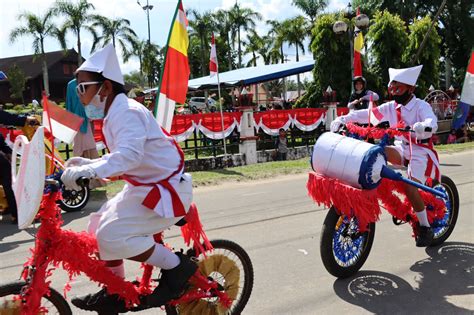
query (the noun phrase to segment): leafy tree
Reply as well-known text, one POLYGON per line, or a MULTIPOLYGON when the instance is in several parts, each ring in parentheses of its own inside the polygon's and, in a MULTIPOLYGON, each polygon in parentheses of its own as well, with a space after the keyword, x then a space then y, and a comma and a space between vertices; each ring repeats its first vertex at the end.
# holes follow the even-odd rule
POLYGON ((11 94, 11 98, 16 99, 20 99, 22 100, 22 104, 25 104, 23 94, 27 80, 26 76, 22 69, 20 68, 15 64, 9 68, 7 74, 11 88, 9 90, 11 94))
POLYGON ((427 15, 425 18, 417 20, 410 26, 409 45, 407 46, 403 56, 404 63, 409 66, 412 66, 416 64, 423 64, 423 69, 417 83, 417 95, 420 97, 424 97, 430 85, 439 86, 438 82, 439 78, 439 70, 440 48, 441 39, 435 29, 432 29, 425 44, 424 49, 422 50, 418 60, 413 60, 431 24, 431 20, 427 15))
POLYGON ((257 59, 260 57, 256 55, 260 51, 262 51, 264 45, 264 41, 262 37, 260 37, 256 31, 252 29, 252 30, 249 31, 247 35, 247 39, 244 41, 244 45, 246 48, 244 52, 246 54, 251 54, 252 56, 247 65, 248 66, 257 66, 257 59))
POLYGON ((274 20, 269 20, 265 22, 271 27, 267 35, 270 39, 274 41, 273 49, 272 54, 272 63, 278 63, 279 60, 281 60, 281 63, 284 63, 284 59, 283 46, 285 34, 281 22, 274 20))
POLYGON ((338 101, 347 102, 350 94, 351 86, 351 70, 349 40, 347 34, 343 35, 337 35, 332 31, 333 24, 340 19, 334 14, 322 14, 316 21, 312 33, 314 38, 311 47, 315 60, 315 66, 313 72, 314 82, 308 87, 306 92, 296 103, 296 107, 317 107, 322 100, 323 93, 329 86, 337 92, 338 101))
POLYGON ((148 84, 150 88, 154 86, 159 82, 159 78, 161 69, 161 65, 163 64, 163 52, 157 45, 153 44, 148 45, 147 41, 145 47, 143 51, 143 58, 142 63, 143 73, 147 76, 148 84))
POLYGON ((385 86, 389 83, 388 68, 399 68, 403 67, 402 57, 405 49, 409 44, 408 35, 405 28, 405 23, 398 16, 394 15, 387 11, 377 12, 373 18, 373 24, 371 25, 367 34, 367 38, 369 42, 371 58, 371 68, 374 73, 382 79, 382 84, 385 86))
POLYGON ((292 3, 307 15, 311 23, 312 27, 314 23, 318 14, 326 8, 328 4, 328 0, 293 0, 292 3))
POLYGON ((250 29, 255 27, 255 19, 261 19, 262 17, 261 13, 256 12, 249 8, 243 8, 236 2, 229 12, 229 16, 231 23, 233 27, 232 33, 237 35, 238 51, 238 67, 241 68, 242 66, 242 57, 241 34, 242 29, 246 31, 250 29))
POLYGON ((214 25, 220 25, 217 29, 218 37, 216 40, 217 51, 220 69, 232 70, 235 66, 234 57, 231 44, 231 33, 233 26, 232 22, 230 19, 230 15, 228 11, 221 9, 213 14, 214 25))
POLYGON ((189 24, 191 28, 190 36, 194 36, 199 39, 200 47, 199 47, 201 66, 201 75, 204 76, 207 74, 208 70, 209 51, 211 35, 212 32, 215 27, 212 14, 210 11, 205 12, 201 14, 196 10, 192 9, 187 12, 191 18, 189 21, 189 24))
POLYGON ((48 96, 49 94, 49 84, 48 69, 44 47, 45 38, 51 37, 59 41, 62 49, 66 50, 65 35, 61 30, 56 27, 52 20, 54 16, 54 10, 49 10, 43 15, 38 15, 28 12, 20 14, 18 18, 21 22, 25 22, 26 26, 20 26, 12 30, 9 36, 10 43, 12 43, 20 37, 27 35, 33 37, 33 43, 32 43, 35 56, 34 61, 37 55, 41 55, 42 62, 43 82, 43 86, 48 96))
POLYGON ((153 65, 154 61, 163 57, 160 50, 159 46, 155 44, 151 43, 149 44, 147 40, 141 40, 137 38, 133 39, 131 43, 132 49, 124 52, 123 57, 123 61, 126 62, 132 57, 137 57, 139 60, 139 71, 140 77, 143 81, 138 85, 144 86, 146 78, 150 87, 154 84, 156 75, 157 68, 156 65, 153 65), (149 53, 148 50, 152 50, 149 53))
POLYGON ((145 82, 145 78, 141 72, 136 70, 124 75, 124 81, 127 83, 132 84, 143 87, 143 82, 145 82))
POLYGON ((130 45, 131 47, 138 37, 130 26, 130 21, 124 18, 110 19, 106 17, 98 15, 91 16, 92 22, 91 27, 92 29, 101 28, 101 35, 94 34, 94 41, 92 46, 91 51, 94 51, 97 47, 97 45, 101 45, 103 47, 111 42, 115 48, 116 46, 117 41, 123 53, 124 58, 129 54, 128 50, 130 45))
POLYGON ((82 62, 81 35, 81 29, 85 29, 92 33, 94 37, 98 37, 97 36, 94 29, 85 24, 90 21, 92 16, 89 12, 95 9, 94 5, 90 3, 86 0, 81 0, 77 3, 73 3, 68 0, 58 0, 55 4, 53 8, 54 14, 59 14, 65 16, 66 20, 61 29, 63 33, 67 33, 67 31, 72 31, 77 38, 78 56, 78 66, 80 66, 82 62))
MULTIPOLYGON (((302 16, 298 16, 291 19, 286 20, 282 23, 282 27, 284 31, 284 40, 288 43, 289 47, 294 46, 296 50, 296 61, 299 61, 299 48, 304 54, 305 48, 304 41, 306 37, 308 26, 307 22, 302 16)), ((298 87, 300 86, 300 76, 298 73, 297 78, 298 87)), ((298 88, 298 96, 300 96, 300 89, 298 88)))

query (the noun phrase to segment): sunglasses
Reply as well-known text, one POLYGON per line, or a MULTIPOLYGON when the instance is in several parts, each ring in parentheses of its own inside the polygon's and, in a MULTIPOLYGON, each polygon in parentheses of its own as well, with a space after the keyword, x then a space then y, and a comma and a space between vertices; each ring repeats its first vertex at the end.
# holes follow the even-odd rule
POLYGON ((76 90, 78 95, 84 95, 86 92, 86 87, 90 85, 94 85, 104 83, 101 81, 91 81, 89 82, 83 82, 79 84, 76 86, 76 90))

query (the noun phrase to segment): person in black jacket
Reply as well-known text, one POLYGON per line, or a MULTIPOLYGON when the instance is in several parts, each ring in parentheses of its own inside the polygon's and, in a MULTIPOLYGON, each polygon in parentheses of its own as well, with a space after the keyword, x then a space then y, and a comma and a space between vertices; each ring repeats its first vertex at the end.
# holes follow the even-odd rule
POLYGON ((357 76, 353 78, 354 91, 350 97, 348 107, 349 109, 354 110, 367 109, 370 101, 371 94, 374 102, 379 100, 379 95, 372 91, 367 89, 367 84, 365 78, 361 76, 357 76))
MULTIPOLYGON (((4 213, 10 213, 12 217, 12 223, 17 223, 17 207, 15 197, 12 189, 11 166, 11 154, 12 152, 9 146, 6 144, 2 134, 0 134, 0 183, 3 187, 8 204, 8 210, 4 213)), ((17 126, 23 126, 27 123, 37 123, 36 118, 32 117, 25 117, 8 113, 7 111, 0 110, 0 124, 4 125, 17 126)))

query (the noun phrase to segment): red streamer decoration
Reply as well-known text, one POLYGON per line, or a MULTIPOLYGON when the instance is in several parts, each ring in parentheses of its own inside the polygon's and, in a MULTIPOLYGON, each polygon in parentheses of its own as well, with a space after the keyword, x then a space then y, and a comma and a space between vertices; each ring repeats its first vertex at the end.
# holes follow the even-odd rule
POLYGON ((188 247, 192 239, 193 243, 194 250, 197 258, 200 254, 205 254, 205 252, 213 249, 212 245, 203 229, 203 226, 200 220, 196 205, 192 203, 188 212, 185 217, 187 224, 181 227, 181 232, 185 243, 188 247))

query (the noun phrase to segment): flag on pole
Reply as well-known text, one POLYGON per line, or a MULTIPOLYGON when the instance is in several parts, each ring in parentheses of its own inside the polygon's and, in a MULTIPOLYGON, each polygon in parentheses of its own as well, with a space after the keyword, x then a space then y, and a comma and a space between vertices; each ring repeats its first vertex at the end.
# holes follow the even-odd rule
POLYGON ((164 64, 159 84, 157 102, 155 108, 155 116, 159 124, 168 131, 170 131, 176 103, 184 104, 186 100, 186 95, 188 87, 188 81, 190 72, 187 53, 189 42, 187 31, 188 21, 181 0, 179 0, 177 5, 169 35, 166 48, 164 64))
POLYGON ((363 35, 361 30, 359 28, 355 27, 354 32, 354 56, 353 63, 354 73, 354 77, 358 76, 362 76, 362 63, 361 56, 364 45, 363 35))
POLYGON ((372 94, 371 96, 370 94, 370 100, 368 110, 369 119, 369 123, 373 125, 373 126, 377 126, 382 120, 383 118, 383 114, 379 111, 378 107, 374 105, 373 98, 372 94))
POLYGON ((461 128, 463 124, 465 124, 466 119, 469 113, 469 105, 474 107, 474 49, 471 53, 470 60, 467 68, 464 82, 461 95, 461 98, 457 106, 457 109, 454 116, 453 124, 453 128, 457 129, 461 128))
POLYGON ((82 123, 84 119, 81 117, 65 110, 58 106, 52 103, 49 103, 45 93, 43 96, 43 116, 42 120, 44 125, 54 137, 68 144, 72 143, 75 136, 79 130, 82 123))
POLYGON ((216 48, 215 41, 214 33, 212 33, 211 42, 210 62, 209 65, 210 73, 210 77, 212 77, 216 75, 218 71, 218 65, 216 48))

